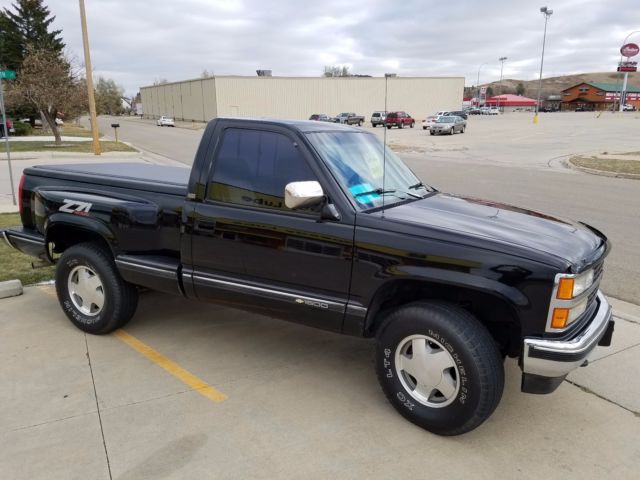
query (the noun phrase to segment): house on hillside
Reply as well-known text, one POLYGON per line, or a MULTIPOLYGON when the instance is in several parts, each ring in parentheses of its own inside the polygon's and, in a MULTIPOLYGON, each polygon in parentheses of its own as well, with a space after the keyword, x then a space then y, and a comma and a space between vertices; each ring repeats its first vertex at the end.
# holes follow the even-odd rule
MULTIPOLYGON (((620 91, 623 85, 615 83, 589 82, 585 82, 573 86, 562 91, 561 111, 575 111, 576 109, 588 111, 596 111, 611 110, 620 98, 620 91)), ((627 85, 627 91, 624 103, 632 105, 640 110, 640 87, 631 85, 627 85)))
POLYGON ((537 102, 536 100, 522 96, 509 94, 496 95, 498 96, 489 97, 486 101, 485 105, 491 107, 495 106, 500 108, 505 113, 516 111, 533 111, 537 102))

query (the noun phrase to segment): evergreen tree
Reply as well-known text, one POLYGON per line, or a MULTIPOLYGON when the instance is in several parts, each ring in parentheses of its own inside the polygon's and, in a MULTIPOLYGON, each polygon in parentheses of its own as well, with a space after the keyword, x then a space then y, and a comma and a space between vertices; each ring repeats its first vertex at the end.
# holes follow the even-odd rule
POLYGON ((65 46, 60 35, 62 30, 54 30, 50 31, 50 27, 55 18, 41 0, 18 0, 12 4, 13 11, 6 7, 0 13, 0 64, 9 69, 19 70, 26 55, 28 49, 50 51, 57 55, 61 54, 65 46))

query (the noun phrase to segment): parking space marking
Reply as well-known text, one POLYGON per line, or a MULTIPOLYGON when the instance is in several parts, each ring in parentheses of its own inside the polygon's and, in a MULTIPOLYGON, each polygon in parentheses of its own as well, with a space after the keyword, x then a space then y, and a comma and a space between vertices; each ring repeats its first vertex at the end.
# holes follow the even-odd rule
POLYGON ((123 330, 119 329, 112 333, 120 340, 159 366, 185 384, 205 397, 217 403, 220 403, 228 398, 225 394, 212 387, 196 376, 186 370, 154 349, 123 330))

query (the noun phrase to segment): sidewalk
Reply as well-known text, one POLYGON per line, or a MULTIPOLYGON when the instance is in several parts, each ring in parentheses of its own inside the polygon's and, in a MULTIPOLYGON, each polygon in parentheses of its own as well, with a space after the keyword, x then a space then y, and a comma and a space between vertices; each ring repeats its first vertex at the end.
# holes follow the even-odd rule
MULTIPOLYGON (((24 169, 36 165, 55 165, 73 163, 96 163, 107 162, 112 163, 125 162, 146 163, 185 167, 184 164, 153 153, 141 151, 142 152, 108 152, 97 156, 85 153, 57 152, 19 152, 11 154, 11 159, 14 188, 17 197, 20 178, 24 169)), ((6 152, 1 152, 0 157, 0 213, 17 212, 18 208, 12 201, 6 152)), ((49 137, 36 137, 41 140, 49 137)), ((92 141, 90 138, 82 140, 92 141)), ((78 139, 82 137, 69 137, 78 139)), ((31 139, 35 137, 24 137, 31 139)))

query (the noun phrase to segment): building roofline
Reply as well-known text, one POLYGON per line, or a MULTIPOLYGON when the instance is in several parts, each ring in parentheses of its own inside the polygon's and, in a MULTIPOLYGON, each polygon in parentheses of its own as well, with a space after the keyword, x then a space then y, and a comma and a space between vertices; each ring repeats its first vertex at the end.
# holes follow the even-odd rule
MULTIPOLYGON (((286 80, 313 80, 336 81, 348 81, 359 80, 361 81, 384 80, 385 77, 367 77, 361 76, 339 77, 324 77, 320 76, 316 77, 294 76, 265 76, 261 77, 257 76, 225 75, 217 75, 205 78, 198 78, 188 79, 154 85, 147 85, 139 87, 141 89, 166 86, 184 83, 219 79, 258 79, 262 81, 269 81, 281 79, 286 80)), ((405 76, 403 77, 395 77, 391 78, 392 81, 421 79, 424 80, 446 80, 459 79, 464 81, 465 77, 457 76, 413 76, 411 77, 405 76)))

